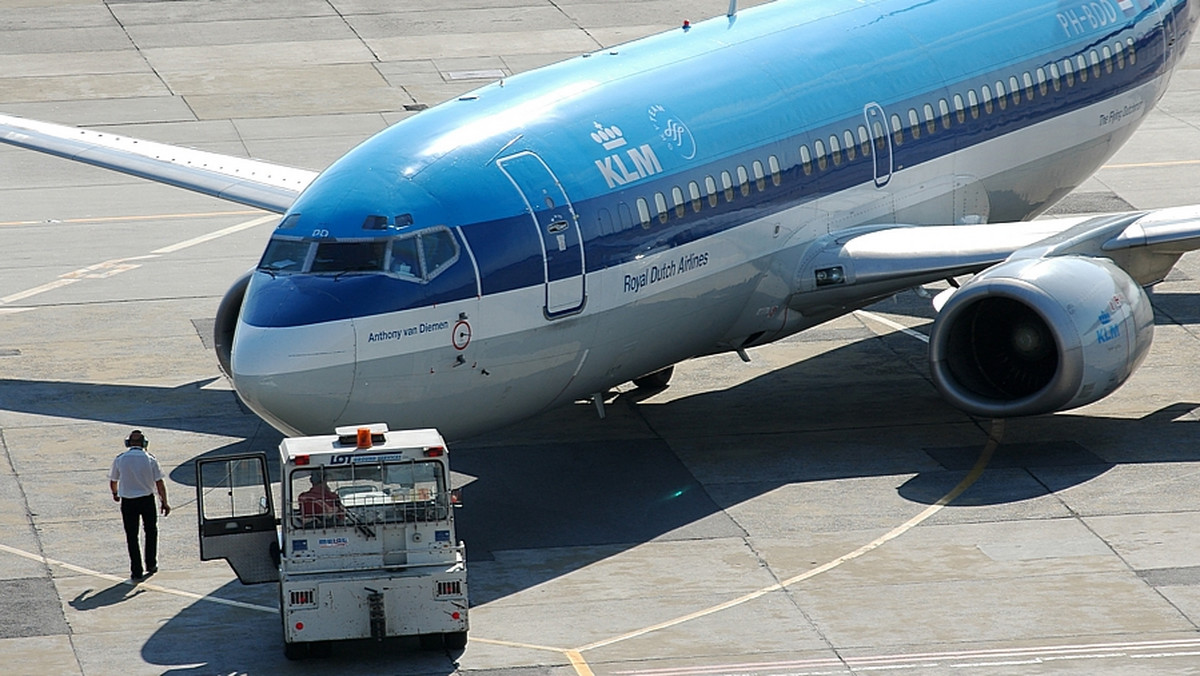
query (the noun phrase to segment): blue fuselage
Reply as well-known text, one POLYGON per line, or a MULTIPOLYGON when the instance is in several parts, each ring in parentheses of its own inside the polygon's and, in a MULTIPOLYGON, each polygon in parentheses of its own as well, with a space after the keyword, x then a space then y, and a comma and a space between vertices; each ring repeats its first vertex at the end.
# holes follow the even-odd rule
POLYGON ((1158 99, 1192 32, 1194 19, 1187 0, 1115 0, 985 3, 970 0, 780 1, 505 79, 394 125, 355 148, 316 179, 287 212, 247 290, 233 351, 234 385, 251 407, 284 430, 312 434, 345 424, 386 421, 394 428, 434 426, 450 437, 461 437, 579 398, 693 356, 767 342, 830 318, 797 313, 795 266, 811 241, 841 229, 873 223, 946 224, 1015 221, 1035 216, 1084 180, 1124 142, 1158 99))

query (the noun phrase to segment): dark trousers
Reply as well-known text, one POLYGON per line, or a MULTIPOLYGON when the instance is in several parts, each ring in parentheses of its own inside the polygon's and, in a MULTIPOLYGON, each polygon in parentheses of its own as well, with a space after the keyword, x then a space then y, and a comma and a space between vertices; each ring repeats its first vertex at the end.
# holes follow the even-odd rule
POLYGON ((153 494, 136 498, 121 498, 121 512, 131 566, 131 577, 141 577, 146 570, 157 570, 157 515, 155 498, 153 494), (139 545, 139 519, 145 529, 145 568, 143 568, 141 552, 139 545))

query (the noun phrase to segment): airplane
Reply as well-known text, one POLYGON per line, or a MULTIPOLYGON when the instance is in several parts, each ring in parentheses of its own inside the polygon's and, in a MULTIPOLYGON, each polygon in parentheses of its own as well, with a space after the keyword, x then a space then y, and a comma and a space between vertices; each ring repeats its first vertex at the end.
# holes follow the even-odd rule
POLYGON ((465 438, 590 396, 603 414, 603 393, 620 383, 665 386, 674 364, 705 354, 736 353, 797 333, 909 288, 950 279, 929 337, 934 384, 948 402, 975 416, 1037 415, 1082 406, 1113 393, 1143 361, 1153 337, 1153 312, 1144 288, 1163 279, 1182 254, 1200 247, 1200 206, 1032 221, 1095 172, 1130 137, 1162 95, 1194 32, 1197 16, 1192 0, 784 0, 741 11, 732 0, 725 15, 500 80, 394 124, 354 148, 321 173, 1 115, 0 141, 162 182, 282 214, 257 267, 235 281, 218 308, 215 331, 217 358, 245 405, 285 434, 318 434, 348 423, 385 422, 394 429, 435 426, 448 438, 465 438))

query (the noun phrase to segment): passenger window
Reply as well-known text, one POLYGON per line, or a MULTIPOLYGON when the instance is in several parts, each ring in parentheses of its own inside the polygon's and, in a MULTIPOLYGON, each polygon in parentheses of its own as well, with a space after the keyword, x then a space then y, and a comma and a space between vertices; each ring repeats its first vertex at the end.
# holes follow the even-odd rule
POLYGON ((728 171, 721 171, 721 178, 722 186, 726 202, 733 202, 734 196, 732 178, 728 171))
POLYGON ((859 124, 858 128, 859 140, 859 144, 862 156, 865 158, 870 156, 871 152, 871 144, 870 135, 865 126, 859 124))
POLYGON ((1015 76, 1010 76, 1009 83, 1009 91, 1013 105, 1020 104, 1021 100, 1020 88, 1020 84, 1015 76))
POLYGON ((650 227, 651 217, 647 200, 643 197, 639 197, 636 202, 636 207, 638 212, 640 224, 644 229, 648 229, 650 227))
POLYGON ((842 155, 839 142, 836 135, 831 135, 829 139, 830 147, 830 156, 835 166, 839 166, 842 161, 842 155))
POLYGON ((962 96, 959 94, 954 94, 953 101, 955 116, 959 124, 965 123, 965 115, 964 102, 962 96))
POLYGON ((1123 45, 1119 40, 1115 45, 1115 52, 1117 65, 1118 69, 1125 69, 1125 59, 1123 45))
POLYGON ((936 117, 932 105, 928 103, 924 105, 924 114, 926 129, 930 134, 934 133, 936 130, 936 117))
POLYGON ((893 143, 898 146, 903 144, 904 139, 903 132, 903 124, 900 117, 894 113, 891 117, 891 123, 893 135, 893 143))
POLYGON ((1048 92, 1048 86, 1045 69, 1041 67, 1039 67, 1036 72, 1037 82, 1039 91, 1042 96, 1046 96, 1048 92))
POLYGON ((1093 76, 1098 78, 1101 74, 1099 58, 1095 49, 1091 49, 1089 54, 1092 74, 1093 76))
POLYGON ((940 117, 943 129, 949 129, 951 125, 949 103, 943 98, 939 100, 940 117))
POLYGON ((1007 106, 1007 98, 1003 83, 1000 81, 996 81, 995 86, 996 102, 1001 110, 1005 110, 1007 106))
POLYGON ((977 119, 980 113, 978 96, 973 88, 972 90, 968 90, 968 103, 972 119, 977 119))
POLYGON ((1050 69, 1051 82, 1056 92, 1061 90, 1061 74, 1056 63, 1051 63, 1049 67, 1050 69))
POLYGON ((682 190, 678 187, 672 187, 672 195, 675 214, 677 218, 682 218, 685 214, 685 202, 682 190))
POLYGON ((318 242, 317 250, 310 270, 315 273, 329 272, 340 273, 346 272, 379 271, 383 270, 383 263, 386 250, 386 240, 372 240, 368 241, 330 241, 318 242))
POLYGON ((633 228, 633 222, 631 212, 627 204, 621 201, 618 205, 618 214, 619 226, 622 231, 633 228))
POLYGON ((389 270, 393 273, 416 280, 421 278, 420 257, 418 251, 417 237, 415 235, 393 240, 389 270))
POLYGON ((887 131, 879 120, 874 120, 872 123, 872 129, 874 134, 876 149, 881 152, 885 151, 887 148, 887 131))
POLYGON ((668 219, 668 209, 665 196, 660 192, 656 192, 654 196, 657 213, 660 223, 666 223, 668 219))
POLYGON ((843 137, 845 144, 845 150, 848 160, 852 161, 856 159, 857 153, 856 143, 853 135, 848 129, 843 133, 843 137))
POLYGON ((715 180, 712 176, 705 176, 705 186, 708 202, 711 207, 716 207, 718 204, 717 188, 715 180))
POLYGON ((750 193, 749 177, 746 168, 742 165, 738 165, 736 170, 737 172, 739 191, 743 197, 748 196, 750 193))
POLYGON ((1065 59, 1062 64, 1067 87, 1074 87, 1075 79, 1074 73, 1070 59, 1065 59))
POLYGON ((914 139, 919 139, 921 134, 920 123, 919 117, 917 111, 911 107, 908 112, 909 124, 909 129, 910 133, 914 139))
POLYGON ((1034 100, 1034 83, 1030 73, 1027 71, 1023 73, 1023 79, 1025 87, 1025 91, 1026 99, 1030 101, 1034 100))
POLYGON ((1136 54, 1135 41, 1131 38, 1127 38, 1126 42, 1128 49, 1128 60, 1130 65, 1136 65, 1137 60, 1136 54))
POLYGON ((781 166, 778 158, 774 155, 770 155, 768 159, 768 164, 771 174, 772 182, 774 186, 779 186, 781 183, 781 166))
POLYGON ((757 190, 760 192, 764 191, 766 186, 764 168, 761 162, 757 160, 755 160, 752 165, 752 169, 757 190))
POLYGON ((1076 68, 1080 82, 1082 83, 1086 82, 1088 78, 1087 64, 1083 55, 1078 55, 1076 58, 1076 68))
POLYGON ((984 109, 985 114, 991 114, 993 111, 993 100, 991 90, 988 85, 982 85, 982 94, 984 109))
POLYGON ((800 154, 803 172, 807 175, 811 175, 812 171, 812 166, 811 155, 807 145, 800 145, 800 154))
POLYGON ((823 141, 819 140, 814 142, 814 152, 816 156, 817 165, 820 170, 825 170, 827 167, 827 161, 826 150, 823 141))
POLYGON ((601 235, 609 235, 616 232, 613 222, 611 214, 607 208, 600 208, 597 212, 597 226, 601 235))
POLYGON ((702 204, 701 199, 701 195, 698 184, 694 181, 689 182, 689 194, 693 212, 697 213, 701 210, 702 204))

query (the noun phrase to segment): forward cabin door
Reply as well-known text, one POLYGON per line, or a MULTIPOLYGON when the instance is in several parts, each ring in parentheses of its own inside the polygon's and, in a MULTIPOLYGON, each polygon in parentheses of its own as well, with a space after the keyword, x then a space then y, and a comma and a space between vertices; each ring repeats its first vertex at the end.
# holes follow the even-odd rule
POLYGON ((577 216, 563 186, 542 159, 533 152, 526 151, 498 160, 497 164, 518 191, 526 204, 527 212, 539 234, 544 262, 545 296, 543 311, 546 319, 555 319, 573 314, 581 310, 586 299, 584 249, 577 216))
POLYGON ((275 515, 265 454, 259 453, 196 461, 200 556, 202 560, 226 559, 243 585, 279 581, 280 552, 275 515))

